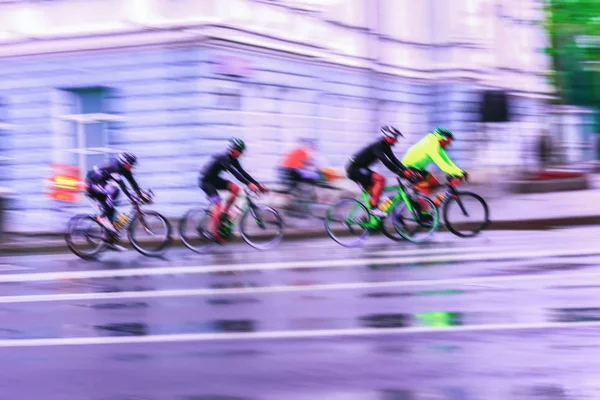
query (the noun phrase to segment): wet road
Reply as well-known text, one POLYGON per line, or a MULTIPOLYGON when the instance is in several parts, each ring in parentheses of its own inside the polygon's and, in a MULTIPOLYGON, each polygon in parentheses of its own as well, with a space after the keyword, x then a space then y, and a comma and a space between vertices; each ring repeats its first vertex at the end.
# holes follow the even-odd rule
POLYGON ((133 252, 106 255, 101 262, 83 262, 68 254, 0 258, 0 399, 180 400, 271 400, 338 399, 342 400, 487 399, 599 399, 600 335, 600 248, 597 244, 600 228, 582 228, 539 232, 489 232, 479 238, 463 240, 440 233, 432 244, 418 246, 373 238, 360 249, 345 249, 326 239, 284 243, 278 251, 261 253, 239 244, 221 248, 217 254, 202 257, 182 249, 171 250, 163 260, 145 259, 133 252))

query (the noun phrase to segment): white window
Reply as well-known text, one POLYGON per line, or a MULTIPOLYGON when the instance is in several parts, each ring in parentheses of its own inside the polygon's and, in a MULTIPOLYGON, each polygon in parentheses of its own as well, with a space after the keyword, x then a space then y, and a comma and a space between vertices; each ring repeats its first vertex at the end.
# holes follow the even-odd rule
POLYGON ((123 121, 122 117, 108 112, 108 100, 110 93, 110 89, 102 87, 68 89, 55 91, 53 105, 53 129, 54 159, 55 163, 64 165, 75 166, 79 168, 82 177, 93 167, 108 157, 115 155, 120 150, 110 147, 109 139, 109 123, 117 121, 123 121))

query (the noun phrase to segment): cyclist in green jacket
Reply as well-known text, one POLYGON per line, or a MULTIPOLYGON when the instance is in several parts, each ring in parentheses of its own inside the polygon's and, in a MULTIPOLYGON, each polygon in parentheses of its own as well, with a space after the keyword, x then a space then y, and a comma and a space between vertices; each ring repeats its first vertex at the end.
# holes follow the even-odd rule
POLYGON ((415 188, 424 195, 429 197, 433 189, 441 185, 434 175, 426 171, 427 166, 434 162, 445 174, 459 178, 465 178, 469 175, 457 166, 449 157, 445 149, 452 144, 454 137, 452 132, 445 128, 436 128, 408 150, 402 160, 402 164, 419 174, 423 176, 423 180, 415 185, 415 188))

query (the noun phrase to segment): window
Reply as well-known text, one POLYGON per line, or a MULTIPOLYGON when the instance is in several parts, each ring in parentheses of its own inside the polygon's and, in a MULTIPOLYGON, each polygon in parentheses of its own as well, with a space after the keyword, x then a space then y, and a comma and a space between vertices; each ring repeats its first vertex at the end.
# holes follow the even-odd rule
POLYGON ((241 113, 242 105, 242 94, 240 89, 235 83, 233 86, 229 85, 220 88, 215 95, 214 110, 208 111, 213 115, 209 117, 209 119, 213 125, 218 125, 220 131, 227 136, 242 136, 239 128, 244 125, 241 113))
POLYGON ((109 123, 122 120, 120 116, 109 113, 109 101, 111 94, 111 90, 104 87, 91 87, 89 88, 66 89, 56 91, 53 104, 54 108, 53 113, 54 119, 53 123, 54 145, 54 161, 58 164, 78 167, 82 177, 95 165, 119 151, 110 147, 109 138, 109 123))

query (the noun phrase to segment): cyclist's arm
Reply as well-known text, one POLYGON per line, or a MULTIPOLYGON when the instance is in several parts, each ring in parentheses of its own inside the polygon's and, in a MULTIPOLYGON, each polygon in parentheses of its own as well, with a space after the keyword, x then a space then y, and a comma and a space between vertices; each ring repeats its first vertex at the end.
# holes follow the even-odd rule
POLYGON ((392 172, 397 173, 400 171, 404 171, 406 168, 397 158, 392 151, 391 147, 384 149, 379 156, 379 158, 384 165, 392 172))
POLYGON ((131 198, 131 195, 127 187, 120 174, 118 173, 111 173, 111 179, 118 184, 118 185, 125 195, 129 198, 131 198))
POLYGON ((141 191, 141 189, 138 184, 134 178, 132 173, 129 171, 125 170, 123 173, 123 175, 127 180, 128 181, 135 192, 136 194, 140 195, 141 191))
POLYGON ((461 177, 464 175, 464 171, 459 168, 449 157, 444 149, 440 146, 437 148, 430 150, 429 154, 433 162, 445 173, 452 176, 456 176, 461 177))
POLYGON ((234 159, 231 164, 230 172, 240 181, 246 185, 253 183, 258 186, 260 185, 251 175, 244 170, 238 160, 234 159))

